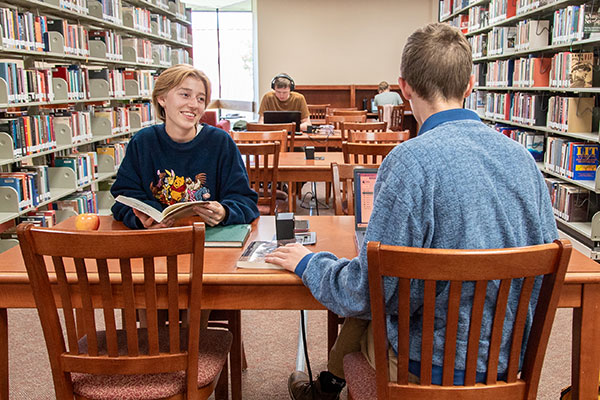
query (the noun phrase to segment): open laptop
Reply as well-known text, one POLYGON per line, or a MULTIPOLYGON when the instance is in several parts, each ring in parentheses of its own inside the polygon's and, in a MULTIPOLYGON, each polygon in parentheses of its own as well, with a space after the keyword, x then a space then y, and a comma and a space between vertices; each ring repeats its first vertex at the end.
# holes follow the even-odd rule
POLYGON ((263 115, 264 123, 288 123, 292 122, 296 123, 296 133, 301 132, 300 126, 301 122, 301 111, 264 111, 263 115))
POLYGON ((354 171, 354 201, 355 223, 355 237, 357 249, 361 249, 364 239, 364 238, 373 207, 374 197, 374 188, 378 170, 373 168, 356 168, 354 171))

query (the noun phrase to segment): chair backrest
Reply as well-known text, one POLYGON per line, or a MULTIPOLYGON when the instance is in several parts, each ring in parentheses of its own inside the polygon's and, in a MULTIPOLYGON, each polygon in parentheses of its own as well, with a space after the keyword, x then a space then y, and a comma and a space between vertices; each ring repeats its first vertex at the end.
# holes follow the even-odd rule
POLYGON ((311 120, 324 120, 327 114, 327 110, 330 106, 330 104, 308 104, 309 115, 311 120))
POLYGON ((333 125, 335 129, 341 129, 341 122, 359 122, 363 123, 366 122, 366 115, 341 116, 339 115, 328 115, 325 120, 326 124, 333 125))
POLYGON ((344 110, 337 109, 333 110, 333 115, 349 116, 362 115, 367 115, 367 110, 344 110))
POLYGON ((284 147, 282 142, 282 151, 294 151, 294 142, 295 136, 296 124, 292 122, 292 123, 269 124, 251 123, 247 123, 246 131, 251 131, 263 131, 261 132, 286 130, 288 134, 287 147, 284 147))
POLYGON ((403 104, 399 105, 392 106, 390 112, 389 117, 386 116, 385 109, 386 106, 380 105, 377 107, 378 113, 378 117, 379 121, 384 121, 389 124, 389 130, 394 131, 404 131, 404 115, 405 105, 403 104))
POLYGON ((47 345, 57 398, 73 398, 70 372, 97 374, 118 373, 127 374, 150 374, 186 371, 187 393, 197 390, 198 374, 198 348, 200 337, 199 325, 202 302, 202 281, 204 250, 204 224, 198 223, 191 226, 150 230, 94 231, 62 231, 51 228, 37 228, 30 224, 19 224, 17 232, 47 345), (136 325, 136 309, 146 309, 147 328, 138 329, 136 325), (159 308, 168 310, 168 327, 159 327, 156 314, 159 308), (190 328, 182 329, 179 317, 179 308, 188 308, 190 328), (157 293, 157 282, 167 285, 166 297, 157 293), (143 281, 132 274, 132 265, 143 271, 143 281), (56 300, 60 300, 64 318, 64 327, 60 320, 56 300), (116 313, 123 315, 122 329, 118 329, 116 313), (189 276, 181 286, 179 280, 183 274, 189 276), (99 323, 105 325, 105 331, 96 331, 99 323), (83 336, 87 343, 77 342, 83 336))
POLYGON ((342 150, 345 164, 374 164, 379 165, 387 155, 397 144, 382 143, 352 143, 344 141, 342 143, 342 150))
POLYGON ((356 143, 392 143, 397 144, 401 143, 406 140, 410 137, 410 133, 408 130, 404 131, 390 132, 371 132, 348 130, 348 141, 356 143))
POLYGON ((412 399, 450 398, 478 400, 482 398, 535 399, 545 351, 571 251, 570 242, 557 239, 554 243, 527 247, 489 250, 423 249, 382 245, 378 242, 369 242, 367 249, 369 282, 374 338, 378 400, 408 397, 412 399), (485 384, 475 383, 481 330, 487 332, 489 340, 487 371, 497 371, 510 290, 520 292, 518 304, 512 311, 515 323, 511 327, 510 348, 506 381, 498 382, 497 373, 488 373, 485 384), (411 282, 415 285, 415 279, 423 283, 422 330, 420 384, 408 383, 409 347, 409 331, 411 323, 411 282), (388 344, 382 279, 398 278, 398 373, 390 382, 388 364, 388 344), (472 297, 468 337, 464 386, 453 386, 459 314, 459 308, 466 306, 460 292, 468 285, 475 289, 472 297), (431 385, 434 330, 440 307, 436 302, 436 293, 448 293, 448 306, 442 306, 446 312, 446 319, 442 385, 431 385), (535 281, 538 276, 544 276, 519 377, 518 372, 527 317, 535 281), (485 323, 484 303, 495 309, 491 326, 485 323), (490 291, 497 293, 490 299, 490 291))
POLYGON ((251 188, 259 194, 258 205, 269 205, 269 215, 275 215, 276 209, 276 197, 278 178, 278 168, 280 148, 281 146, 280 142, 253 144, 243 143, 237 145, 244 162, 249 178, 251 188))
POLYGON ((341 122, 340 125, 342 140, 348 140, 348 131, 350 130, 368 132, 385 132, 387 129, 387 122, 363 122, 365 123, 357 122, 341 122))
POLYGON ((231 133, 232 138, 237 144, 246 143, 266 143, 278 141, 281 144, 280 149, 283 153, 288 151, 287 143, 288 134, 287 136, 287 131, 283 130, 278 131, 266 131, 262 132, 256 131, 239 132, 233 131, 231 133))
POLYGON ((339 111, 356 111, 357 109, 357 107, 329 107, 327 110, 327 115, 334 115, 334 112, 339 111))
POLYGON ((380 166, 373 164, 343 164, 331 163, 332 180, 334 195, 334 203, 335 215, 354 215, 354 188, 353 184, 354 178, 354 169, 359 168, 377 168, 380 166))

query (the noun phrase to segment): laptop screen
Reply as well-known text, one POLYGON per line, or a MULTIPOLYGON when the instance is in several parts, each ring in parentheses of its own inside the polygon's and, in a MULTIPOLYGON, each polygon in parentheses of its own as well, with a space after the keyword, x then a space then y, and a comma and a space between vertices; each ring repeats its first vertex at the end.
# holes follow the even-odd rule
POLYGON ((354 171, 354 196, 355 218, 355 225, 356 229, 366 229, 373 208, 374 196, 374 189, 377 173, 377 169, 365 168, 356 168, 354 171))
POLYGON ((300 132, 301 112, 299 111, 264 111, 263 115, 264 123, 288 123, 292 122, 296 123, 296 132, 300 132))

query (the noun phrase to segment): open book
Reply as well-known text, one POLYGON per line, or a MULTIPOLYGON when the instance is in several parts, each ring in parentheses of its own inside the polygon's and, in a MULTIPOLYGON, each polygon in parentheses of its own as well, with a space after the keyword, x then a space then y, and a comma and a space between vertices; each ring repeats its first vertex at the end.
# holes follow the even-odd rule
POLYGON ((173 204, 161 211, 137 199, 121 195, 118 195, 115 200, 137 210, 146 214, 154 219, 158 223, 162 222, 165 218, 170 217, 179 218, 194 215, 193 207, 200 204, 208 203, 208 201, 203 201, 185 202, 173 204))
POLYGON ((269 254, 277 248, 277 241, 273 240, 274 241, 255 241, 251 242, 241 255, 236 264, 237 268, 275 269, 283 269, 283 268, 265 261, 265 256, 269 254))

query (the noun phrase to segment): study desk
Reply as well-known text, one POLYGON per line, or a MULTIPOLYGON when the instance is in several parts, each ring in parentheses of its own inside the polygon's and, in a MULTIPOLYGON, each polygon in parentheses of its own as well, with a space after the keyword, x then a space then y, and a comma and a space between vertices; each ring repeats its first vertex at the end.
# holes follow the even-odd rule
MULTIPOLYGON (((209 309, 272 310, 325 309, 313 297, 297 276, 287 271, 236 269, 235 264, 242 250, 233 248, 206 248, 203 293, 203 306, 209 309)), ((569 264, 565 284, 559 302, 559 307, 574 308, 572 331, 573 335, 572 354, 572 381, 574 389, 574 399, 596 399, 600 369, 600 284, 600 265, 574 249, 569 264)), ((8 400, 8 308, 36 308, 18 245, 0 255, 0 399, 8 400)), ((353 258, 356 254, 354 239, 354 218, 350 216, 321 216, 317 217, 306 217, 310 222, 311 230, 317 232, 317 243, 309 248, 314 251, 330 251, 340 257, 353 258)), ((271 239, 275 233, 273 216, 263 216, 253 223, 253 229, 248 240, 271 239)), ((100 230, 110 230, 125 229, 123 225, 109 217, 101 217, 100 230)), ((141 269, 134 270, 134 282, 143 281, 143 273, 141 269)), ((65 229, 74 229, 73 218, 60 225, 65 229)))
POLYGON ((336 133, 329 135, 324 135, 316 133, 303 133, 300 135, 296 135, 294 141, 294 147, 314 146, 316 148, 324 148, 327 150, 330 148, 337 148, 341 149, 342 138, 340 133, 336 133))

